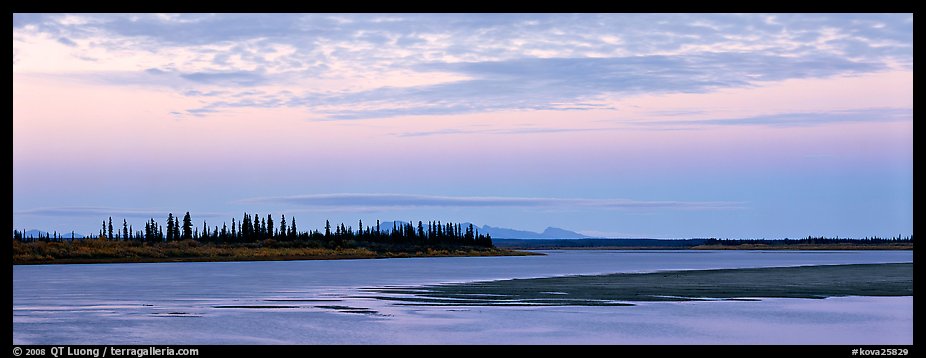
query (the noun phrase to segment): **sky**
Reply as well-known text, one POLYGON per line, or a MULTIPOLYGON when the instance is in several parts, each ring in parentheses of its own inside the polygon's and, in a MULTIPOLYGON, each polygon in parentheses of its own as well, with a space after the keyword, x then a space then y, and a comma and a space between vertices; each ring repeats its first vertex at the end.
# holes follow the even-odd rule
POLYGON ((326 220, 348 223, 400 220, 441 220, 540 231, 551 225, 599 237, 718 238, 850 237, 912 235, 913 226, 913 14, 13 14, 13 228, 96 234, 103 218, 142 227, 149 217, 165 223, 167 214, 190 212, 195 222, 219 225, 245 213, 295 217, 300 230, 321 228, 326 220))

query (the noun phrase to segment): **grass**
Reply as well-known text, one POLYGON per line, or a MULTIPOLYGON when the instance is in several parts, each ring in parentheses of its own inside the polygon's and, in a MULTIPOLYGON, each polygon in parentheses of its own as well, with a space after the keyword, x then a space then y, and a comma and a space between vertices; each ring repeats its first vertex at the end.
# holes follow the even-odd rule
POLYGON ((754 298, 822 298, 836 296, 913 296, 913 263, 893 263, 889 264, 867 264, 731 269, 674 271, 520 279, 428 286, 412 288, 376 288, 368 290, 388 295, 375 298, 402 302, 406 305, 477 306, 522 305, 578 305, 582 306, 625 305, 635 301, 687 301, 711 299, 740 300, 754 298))
POLYGON ((238 261, 358 259, 377 258, 467 256, 497 256, 532 255, 529 253, 504 249, 467 246, 424 247, 419 245, 373 244, 362 246, 352 242, 344 242, 344 247, 338 246, 330 247, 318 242, 279 242, 271 240, 247 244, 225 244, 203 243, 189 240, 151 244, 140 242, 110 241, 89 239, 61 242, 25 242, 13 241, 13 264, 101 263, 148 262, 238 261))

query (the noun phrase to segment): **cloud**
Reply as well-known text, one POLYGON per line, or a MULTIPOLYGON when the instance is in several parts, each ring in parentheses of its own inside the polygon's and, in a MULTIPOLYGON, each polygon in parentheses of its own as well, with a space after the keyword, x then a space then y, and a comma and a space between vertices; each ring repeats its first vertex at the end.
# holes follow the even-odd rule
POLYGON ((684 120, 636 122, 633 124, 648 126, 753 126, 757 125, 779 127, 814 126, 835 123, 909 121, 913 120, 913 108, 871 108, 869 109, 823 112, 787 113, 740 118, 722 119, 684 120))
MULTIPOLYGON (((66 79, 96 84, 124 86, 140 86, 148 88, 158 87, 176 90, 179 94, 190 97, 196 97, 209 98, 213 100, 213 106, 220 106, 231 107, 229 103, 214 100, 218 98, 239 98, 254 94, 253 91, 240 89, 244 87, 249 88, 280 80, 275 76, 269 76, 259 71, 224 71, 184 72, 171 69, 148 68, 140 71, 112 71, 88 73, 84 72, 59 74, 47 73, 28 74, 33 77, 66 79), (236 90, 198 90, 190 86, 217 87, 227 88, 236 90)), ((244 100, 237 100, 241 106, 250 105, 244 100)))
MULTIPOLYGON (((107 217, 116 217, 121 218, 125 217, 144 218, 166 218, 169 213, 173 212, 175 216, 184 214, 186 212, 165 210, 143 209, 109 208, 105 207, 47 207, 41 208, 14 211, 18 215, 51 216, 66 217, 84 217, 88 216, 107 217)), ((225 214, 210 212, 199 212, 190 214, 195 217, 214 217, 225 216, 225 214)))
POLYGON ((518 197, 470 196, 466 197, 400 194, 377 194, 339 193, 337 194, 325 194, 256 198, 240 200, 244 203, 278 203, 320 208, 402 208, 425 207, 511 207, 534 208, 564 208, 568 209, 589 208, 623 209, 740 209, 744 203, 725 201, 650 201, 623 199, 547 198, 518 197))
POLYGON ((264 83, 266 80, 264 76, 258 72, 250 71, 231 71, 229 72, 199 72, 180 74, 180 77, 193 82, 204 84, 217 85, 215 84, 230 86, 252 86, 264 83))
POLYGON ((530 127, 526 128, 514 128, 492 129, 474 129, 470 130, 453 128, 448 128, 439 130, 425 131, 415 131, 396 133, 392 134, 399 137, 417 137, 441 135, 468 135, 479 134, 502 135, 536 134, 553 133, 582 132, 592 132, 606 130, 618 130, 622 128, 553 128, 530 127))
MULTIPOLYGON (((63 44, 92 43, 92 58, 118 58, 127 53, 144 53, 146 61, 170 75, 147 72, 148 77, 169 77, 172 89, 203 102, 202 107, 218 112, 232 107, 302 107, 333 121, 419 115, 440 115, 515 110, 583 110, 602 96, 624 96, 645 93, 705 92, 732 87, 755 86, 763 82, 864 73, 900 66, 912 71, 912 23, 910 14, 307 14, 14 14, 14 72, 24 63, 22 47, 30 42, 16 40, 30 34, 55 37, 63 44), (459 75, 469 79, 402 87, 376 81, 384 73, 411 73, 425 75, 438 72, 459 75), (269 94, 262 97, 219 98, 195 93, 237 92, 242 87, 265 86, 269 94), (331 83, 344 84, 342 88, 330 89, 331 83)), ((98 73, 112 84, 143 84, 144 75, 125 81, 126 75, 98 73)))
POLYGON ((577 110, 598 108, 582 103, 607 94, 632 95, 647 93, 705 92, 723 88, 751 86, 763 81, 777 81, 795 78, 824 77, 842 74, 870 72, 885 69, 880 63, 854 61, 837 57, 819 57, 797 58, 758 54, 730 53, 717 53, 686 56, 635 56, 611 58, 534 58, 492 62, 454 63, 432 63, 419 66, 419 70, 458 73, 475 79, 433 85, 404 88, 381 88, 319 99, 310 97, 292 100, 289 104, 351 104, 350 108, 367 106, 372 108, 364 110, 347 109, 330 111, 328 119, 357 119, 417 115, 454 114, 500 110, 557 110, 560 103, 576 103, 566 108, 577 110), (375 108, 378 103, 399 104, 400 108, 375 108))
POLYGON ((56 40, 60 43, 70 47, 74 47, 78 45, 73 41, 69 39, 66 37, 61 37, 56 40))

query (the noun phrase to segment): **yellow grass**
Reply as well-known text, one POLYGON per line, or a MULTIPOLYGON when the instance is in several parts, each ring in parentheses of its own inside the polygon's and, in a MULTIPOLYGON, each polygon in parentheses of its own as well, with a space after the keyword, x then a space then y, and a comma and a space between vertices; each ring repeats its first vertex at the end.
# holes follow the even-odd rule
POLYGON ((199 261, 232 261, 279 260, 388 258, 393 257, 471 256, 492 256, 525 255, 529 253, 503 249, 474 247, 440 248, 414 248, 414 250, 393 250, 381 248, 375 251, 365 247, 333 248, 304 246, 321 246, 317 243, 280 243, 269 240, 253 244, 223 244, 201 243, 190 240, 175 242, 151 244, 139 242, 127 242, 96 240, 80 240, 71 242, 13 242, 13 264, 87 263, 132 262, 199 261))

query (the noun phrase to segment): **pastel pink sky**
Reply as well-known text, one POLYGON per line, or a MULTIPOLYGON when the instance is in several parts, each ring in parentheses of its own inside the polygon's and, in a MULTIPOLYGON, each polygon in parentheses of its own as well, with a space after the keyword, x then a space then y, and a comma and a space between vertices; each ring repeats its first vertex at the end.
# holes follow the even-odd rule
MULTIPOLYGON (((98 208, 114 216, 140 211, 208 213, 211 226, 248 212, 295 215, 309 227, 324 221, 442 219, 541 231, 546 225, 620 237, 791 237, 811 235, 851 236, 912 234, 912 25, 904 25, 905 15, 831 16, 814 28, 798 15, 786 21, 751 15, 740 20, 768 27, 755 37, 743 38, 732 30, 661 48, 640 47, 649 39, 681 29, 654 24, 649 34, 603 26, 566 39, 564 29, 586 27, 581 16, 405 16, 385 27, 375 14, 338 17, 314 15, 279 21, 280 25, 239 34, 222 16, 156 15, 18 15, 14 15, 13 116, 14 228, 92 232, 101 218, 98 208), (444 197, 551 198, 677 202, 679 207, 498 207, 416 206, 384 208, 347 203, 338 208, 269 200, 256 207, 245 199, 340 193, 432 195, 444 197), (290 25, 302 29, 315 23, 338 24, 332 32, 281 35, 290 25), (469 46, 487 35, 467 35, 470 26, 491 26, 496 45, 469 46), (211 36, 183 39, 148 31, 159 25, 211 36), (899 20, 894 32, 879 31, 886 20, 899 20), (424 21, 422 29, 406 33, 403 24, 424 21), (871 47, 856 54, 858 41, 871 47), (707 208, 696 203, 727 203, 707 208), (553 27, 531 27, 536 21, 553 27)), ((733 27, 732 16, 707 15, 675 23, 703 21, 733 27)), ((608 21, 645 21, 629 15, 593 15, 608 21)))

